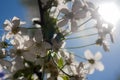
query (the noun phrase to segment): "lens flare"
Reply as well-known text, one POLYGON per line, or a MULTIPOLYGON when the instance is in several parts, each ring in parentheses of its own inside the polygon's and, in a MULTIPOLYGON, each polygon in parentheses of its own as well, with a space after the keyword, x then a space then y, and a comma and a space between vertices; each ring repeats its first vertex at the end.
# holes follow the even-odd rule
POLYGON ((105 21, 109 22, 115 25, 120 18, 120 12, 117 5, 115 3, 111 2, 109 3, 104 3, 99 6, 99 10, 98 11, 99 13, 105 21))

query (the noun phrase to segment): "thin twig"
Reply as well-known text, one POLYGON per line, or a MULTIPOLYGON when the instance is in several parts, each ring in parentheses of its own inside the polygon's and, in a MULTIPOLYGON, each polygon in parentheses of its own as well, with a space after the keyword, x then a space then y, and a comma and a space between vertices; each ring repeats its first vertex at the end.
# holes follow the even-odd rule
POLYGON ((51 55, 52 59, 52 60, 56 67, 61 71, 63 71, 61 72, 70 77, 73 77, 62 70, 62 69, 58 67, 56 62, 55 62, 53 57, 51 55))
POLYGON ((71 47, 61 48, 64 49, 78 49, 90 46, 95 45, 97 43, 93 43, 91 44, 90 44, 82 46, 75 47, 71 47))
POLYGON ((67 38, 64 40, 69 40, 74 39, 83 38, 96 35, 99 33, 94 33, 92 34, 80 36, 75 37, 67 38))
POLYGON ((92 17, 90 17, 90 18, 78 26, 80 27, 92 19, 92 17))
POLYGON ((94 28, 96 27, 90 27, 80 30, 77 31, 72 34, 76 33, 80 33, 78 32, 89 30, 94 28))

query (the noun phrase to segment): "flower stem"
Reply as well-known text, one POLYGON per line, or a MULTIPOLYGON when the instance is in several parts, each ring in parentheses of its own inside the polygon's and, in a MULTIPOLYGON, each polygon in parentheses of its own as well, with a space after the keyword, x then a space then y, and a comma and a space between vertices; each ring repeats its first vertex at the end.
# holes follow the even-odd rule
POLYGON ((78 49, 90 46, 95 45, 97 43, 94 43, 86 45, 75 47, 67 47, 63 49, 78 49))
POLYGON ((81 58, 85 60, 88 60, 82 56, 75 54, 74 54, 76 57, 81 58))
POLYGON ((82 31, 89 30, 94 28, 96 27, 89 27, 81 30, 79 30, 73 33, 77 33, 82 31))
POLYGON ((80 27, 92 19, 92 17, 90 17, 90 18, 78 26, 80 27))
POLYGON ((70 77, 73 77, 62 70, 62 69, 58 67, 56 62, 55 62, 53 57, 51 55, 52 59, 52 60, 56 67, 61 71, 63 71, 61 72, 70 77))
POLYGON ((61 69, 63 69, 67 64, 66 62, 62 67, 61 69))
POLYGON ((70 53, 79 58, 81 58, 85 60, 87 60, 85 57, 78 55, 70 51, 67 51, 70 53))
POLYGON ((74 37, 70 38, 66 38, 65 40, 69 40, 74 39, 83 38, 96 35, 99 33, 94 33, 92 34, 86 35, 74 37))

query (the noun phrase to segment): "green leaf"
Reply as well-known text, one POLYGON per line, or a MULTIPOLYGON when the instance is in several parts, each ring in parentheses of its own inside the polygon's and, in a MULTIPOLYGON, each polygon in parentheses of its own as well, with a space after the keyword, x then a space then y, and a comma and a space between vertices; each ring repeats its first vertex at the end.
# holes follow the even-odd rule
POLYGON ((62 60, 62 56, 58 61, 58 67, 61 68, 63 67, 64 63, 63 58, 62 60))
POLYGON ((65 75, 63 76, 61 76, 63 80, 69 80, 69 77, 65 75))

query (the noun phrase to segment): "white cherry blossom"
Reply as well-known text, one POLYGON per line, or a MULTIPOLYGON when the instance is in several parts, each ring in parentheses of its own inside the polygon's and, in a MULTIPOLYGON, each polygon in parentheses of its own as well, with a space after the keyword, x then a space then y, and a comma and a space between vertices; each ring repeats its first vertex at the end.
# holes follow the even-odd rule
POLYGON ((60 13, 63 13, 64 15, 64 17, 62 18, 63 19, 58 22, 58 26, 61 27, 65 26, 70 20, 71 23, 71 30, 74 31, 76 30, 78 26, 76 20, 78 20, 86 17, 86 15, 87 11, 80 8, 82 8, 86 5, 83 4, 85 3, 81 1, 83 0, 75 0, 72 7, 72 10, 70 10, 66 8, 62 8, 60 11, 60 13))
POLYGON ((7 40, 11 39, 13 40, 10 40, 11 44, 20 46, 17 48, 22 48, 23 46, 24 38, 22 37, 22 33, 26 32, 24 33, 28 32, 26 30, 28 29, 21 27, 20 26, 26 23, 21 21, 20 20, 18 17, 13 17, 13 19, 11 21, 7 20, 5 20, 4 24, 4 28, 7 32, 7 34, 5 36, 7 40), (15 39, 12 39, 13 37, 15 39))
MULTIPOLYGON (((4 28, 8 33, 6 35, 6 39, 9 39, 15 37, 17 38, 18 35, 20 37, 21 32, 19 31, 23 28, 19 26, 21 26, 21 25, 25 24, 25 22, 21 22, 19 18, 17 17, 13 17, 13 19, 11 21, 7 20, 5 20, 4 24, 4 28)), ((24 27, 24 29, 25 29, 25 28, 24 27)))
POLYGON ((89 72, 89 74, 91 74, 96 70, 94 69, 101 71, 105 70, 104 69, 104 64, 103 66, 102 62, 98 61, 102 58, 102 56, 100 52, 98 52, 94 55, 90 52, 92 51, 86 50, 84 56, 85 54, 85 58, 86 58, 88 62, 87 61, 86 66, 88 66, 89 72))

